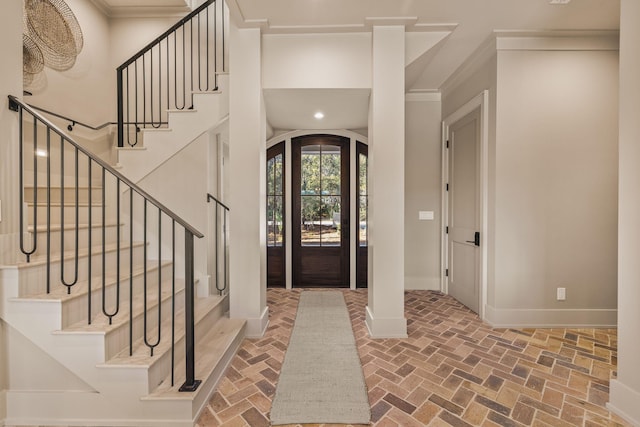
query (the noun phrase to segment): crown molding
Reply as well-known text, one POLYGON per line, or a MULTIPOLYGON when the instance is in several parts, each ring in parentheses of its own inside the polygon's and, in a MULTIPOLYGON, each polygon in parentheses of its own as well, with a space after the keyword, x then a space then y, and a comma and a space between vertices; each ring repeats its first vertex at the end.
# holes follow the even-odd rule
POLYGON ((155 5, 143 5, 137 4, 122 6, 114 6, 110 4, 108 0, 90 0, 93 5, 105 15, 110 18, 150 17, 181 17, 192 10, 186 2, 182 5, 165 6, 155 5))

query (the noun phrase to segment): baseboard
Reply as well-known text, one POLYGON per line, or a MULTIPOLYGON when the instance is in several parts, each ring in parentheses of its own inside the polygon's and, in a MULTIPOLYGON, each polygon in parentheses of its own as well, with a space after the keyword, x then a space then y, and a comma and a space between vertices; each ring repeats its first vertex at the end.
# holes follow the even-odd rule
POLYGON ((405 276, 405 290, 427 290, 440 291, 440 283, 441 281, 439 277, 415 277, 405 276))
POLYGON ((259 338, 263 337, 265 333, 269 323, 269 312, 268 307, 265 307, 260 317, 258 318, 251 318, 247 319, 246 334, 246 338, 259 338))
POLYGON ((366 324, 370 337, 375 339, 390 338, 407 338, 407 322, 405 317, 397 318, 376 318, 367 305, 366 310, 366 324))
POLYGON ((640 407, 638 404, 640 401, 640 392, 630 388, 617 379, 610 380, 610 401, 606 404, 607 408, 633 425, 640 426, 640 407))
POLYGON ((584 328, 613 328, 617 327, 617 309, 506 309, 496 308, 487 304, 485 307, 485 318, 483 319, 493 327, 500 328, 544 328, 561 327, 584 328))

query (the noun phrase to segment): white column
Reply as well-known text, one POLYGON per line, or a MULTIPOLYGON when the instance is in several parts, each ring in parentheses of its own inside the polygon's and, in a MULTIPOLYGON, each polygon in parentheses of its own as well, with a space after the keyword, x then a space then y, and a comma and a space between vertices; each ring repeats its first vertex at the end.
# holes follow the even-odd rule
POLYGON ((620 42, 619 125, 619 196, 618 249, 618 374, 617 379, 611 381, 609 408, 636 425, 640 425, 640 366, 637 361, 640 350, 640 311, 638 307, 640 300, 640 264, 638 260, 640 253, 640 119, 640 49, 640 3, 636 0, 621 0, 620 42))
POLYGON ((397 337, 407 337, 407 331, 404 313, 404 167, 405 111, 404 93, 405 35, 403 26, 381 26, 373 28, 372 89, 370 108, 368 169, 369 199, 369 245, 368 249, 369 275, 368 305, 366 309, 366 323, 372 338, 397 337))
POLYGON ((268 323, 268 309, 266 305, 266 230, 264 225, 266 220, 266 120, 261 87, 261 35, 259 29, 239 29, 232 24, 230 30, 230 89, 229 150, 229 195, 230 215, 229 219, 230 235, 230 317, 247 319, 247 336, 258 337, 263 335, 268 323))

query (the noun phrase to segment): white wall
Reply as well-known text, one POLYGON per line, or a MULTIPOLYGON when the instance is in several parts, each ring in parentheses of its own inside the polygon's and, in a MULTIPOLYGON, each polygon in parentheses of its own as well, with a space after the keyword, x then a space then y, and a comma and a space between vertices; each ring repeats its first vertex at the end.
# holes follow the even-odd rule
POLYGON ((621 0, 620 53, 619 179, 618 286, 618 374, 617 379, 612 380, 609 407, 619 414, 624 416, 634 425, 640 425, 640 367, 637 362, 640 351, 640 341, 637 334, 640 329, 640 311, 637 306, 640 299, 640 264, 637 259, 640 252, 640 151, 640 49, 640 3, 635 0, 621 0))
MULTIPOLYGON (((495 309, 554 309, 558 312, 547 313, 539 321, 563 324, 570 315, 579 324, 614 324, 616 303, 617 215, 617 118, 618 56, 616 51, 498 51, 497 127, 495 162, 495 309), (566 287, 567 301, 556 301, 556 287, 566 287), (599 313, 590 310, 612 310, 599 313), (578 310, 570 314, 566 310, 578 310)), ((501 321, 519 321, 509 311, 501 321)))
POLYGON ((68 0, 67 3, 75 15, 83 33, 84 47, 77 59, 76 64, 69 70, 61 72, 45 67, 47 84, 43 90, 38 90, 26 101, 35 105, 92 125, 99 125, 115 118, 115 72, 109 59, 110 43, 109 23, 107 17, 100 12, 89 0, 68 0))
POLYGON ((371 88, 371 33, 354 33, 352 34, 313 34, 279 35, 267 34, 262 37, 262 65, 263 69, 262 80, 264 88, 371 88))
MULTIPOLYGON (((207 290, 207 277, 209 273, 207 265, 207 250, 210 236, 208 232, 209 209, 211 205, 207 203, 207 194, 209 190, 210 144, 215 144, 215 134, 205 133, 177 153, 137 184, 187 222, 206 236, 194 239, 194 257, 195 279, 199 280, 198 287, 199 295, 204 295, 207 290)), ((148 258, 158 260, 156 239, 157 221, 157 209, 149 205, 148 212, 149 223, 148 228, 150 245, 148 251, 148 258)), ((183 228, 176 224, 176 277, 184 277, 184 239, 183 228)), ((162 223, 163 259, 171 259, 171 220, 163 214, 162 223)), ((142 207, 134 212, 137 227, 141 230, 142 224, 141 217, 142 207)), ((128 207, 123 207, 124 212, 128 211, 128 207)), ((142 241, 142 235, 137 236, 142 241)), ((129 198, 124 196, 125 202, 129 198)))
POLYGON ((404 263, 405 289, 423 289, 440 290, 440 237, 442 220, 441 215, 441 150, 440 146, 441 122, 441 106, 439 94, 424 94, 422 95, 408 95, 405 107, 405 211, 404 215, 405 231, 405 259, 404 263), (426 221, 417 219, 419 211, 433 211, 435 219, 426 221))

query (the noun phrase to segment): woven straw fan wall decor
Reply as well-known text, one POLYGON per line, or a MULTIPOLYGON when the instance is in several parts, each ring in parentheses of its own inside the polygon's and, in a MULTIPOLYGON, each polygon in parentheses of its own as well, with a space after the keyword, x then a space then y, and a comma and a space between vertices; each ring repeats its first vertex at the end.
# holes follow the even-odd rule
POLYGON ((45 66, 58 71, 64 71, 72 68, 83 46, 83 35, 79 24, 74 14, 63 0, 24 0, 23 69, 23 80, 25 88, 35 89, 45 87, 45 76, 43 72, 45 66))

